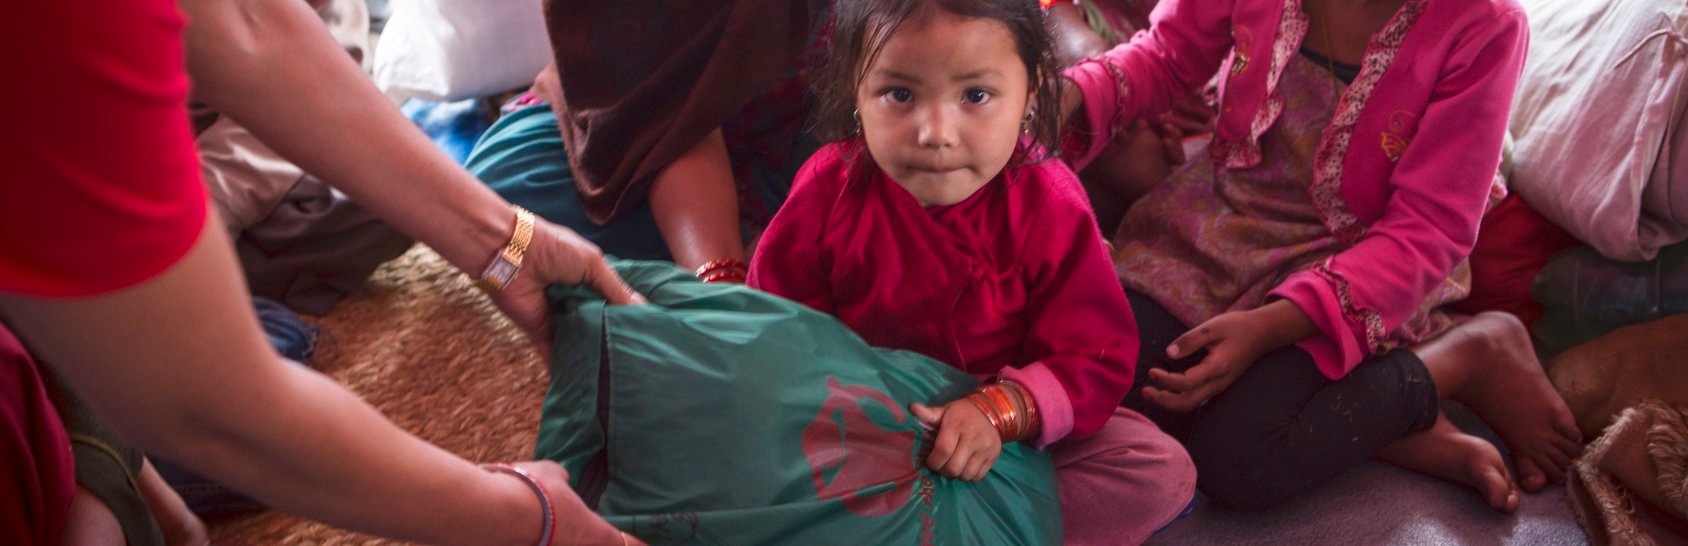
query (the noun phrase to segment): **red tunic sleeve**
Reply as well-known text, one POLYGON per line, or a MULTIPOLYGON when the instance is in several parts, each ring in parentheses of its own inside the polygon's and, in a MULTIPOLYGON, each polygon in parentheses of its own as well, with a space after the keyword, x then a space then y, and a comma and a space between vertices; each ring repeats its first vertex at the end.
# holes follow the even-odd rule
POLYGON ((1123 289, 1113 269, 1104 242, 1077 177, 1063 165, 1048 161, 1024 169, 1031 175, 1041 177, 1048 193, 1034 221, 1026 226, 1024 250, 1030 321, 1023 348, 1032 362, 1016 370, 1004 370, 1003 377, 1027 384, 1044 415, 1058 416, 1062 411, 1043 411, 1047 405, 1060 404, 1059 398, 1038 385, 1045 377, 1054 379, 1064 392, 1071 416, 1070 433, 1058 419, 1045 418, 1044 431, 1037 443, 1041 446, 1063 438, 1080 438, 1095 433, 1111 417, 1132 384, 1139 346, 1135 322, 1123 289))
POLYGON ((838 191, 846 178, 846 165, 840 155, 840 146, 835 144, 823 147, 808 160, 796 175, 791 192, 759 240, 751 263, 747 281, 748 286, 802 303, 824 313, 836 315, 830 283, 830 255, 823 251, 822 239, 825 234, 838 191))
POLYGON ((9 170, 0 188, 0 290, 46 297, 77 297, 117 290, 151 278, 179 260, 196 240, 204 224, 207 207, 185 105, 188 88, 182 38, 183 18, 168 0, 138 0, 94 5, 84 2, 10 2, 0 20, 0 82, 0 117, 14 138, 0 148, 0 162, 9 170))

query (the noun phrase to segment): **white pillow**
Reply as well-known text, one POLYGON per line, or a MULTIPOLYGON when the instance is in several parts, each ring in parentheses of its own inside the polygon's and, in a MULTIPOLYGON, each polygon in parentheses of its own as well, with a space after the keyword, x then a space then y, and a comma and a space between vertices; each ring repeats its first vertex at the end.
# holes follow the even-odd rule
POLYGON ((1532 36, 1510 126, 1514 138, 1512 187, 1536 210, 1606 256, 1627 262, 1651 259, 1660 247, 1688 238, 1688 179, 1671 176, 1670 150, 1662 150, 1675 134, 1688 102, 1688 0, 1521 0, 1529 19, 1532 36))
POLYGON ((374 77, 377 84, 390 95, 440 101, 451 101, 484 96, 527 86, 552 57, 542 13, 542 0, 392 0, 392 13, 375 48, 374 77))

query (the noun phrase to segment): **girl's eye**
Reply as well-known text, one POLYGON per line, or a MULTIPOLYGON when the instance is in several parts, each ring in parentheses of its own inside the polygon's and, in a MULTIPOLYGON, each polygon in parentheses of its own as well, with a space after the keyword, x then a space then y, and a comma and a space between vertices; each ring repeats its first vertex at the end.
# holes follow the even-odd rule
POLYGON ((884 92, 883 95, 890 99, 891 101, 900 103, 912 100, 912 93, 910 90, 903 88, 894 88, 884 92))
POLYGON ((964 102, 971 104, 981 104, 987 102, 991 96, 990 92, 980 89, 971 89, 964 92, 963 96, 964 102))

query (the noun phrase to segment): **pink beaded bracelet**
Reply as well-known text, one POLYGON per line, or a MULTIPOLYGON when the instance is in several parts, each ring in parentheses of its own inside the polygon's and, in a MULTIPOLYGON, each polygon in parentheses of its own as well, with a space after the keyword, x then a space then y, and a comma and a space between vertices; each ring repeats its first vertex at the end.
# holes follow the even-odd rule
POLYGON ((481 465, 482 468, 490 471, 510 474, 523 480, 537 495, 543 512, 541 533, 538 546, 549 546, 552 540, 555 524, 555 512, 551 498, 546 488, 530 473, 520 468, 507 463, 490 463, 481 465))

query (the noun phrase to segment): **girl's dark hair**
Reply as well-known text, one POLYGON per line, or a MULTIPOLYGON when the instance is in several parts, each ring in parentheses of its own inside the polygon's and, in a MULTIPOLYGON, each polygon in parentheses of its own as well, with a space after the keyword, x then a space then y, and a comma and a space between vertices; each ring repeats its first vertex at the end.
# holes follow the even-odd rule
MULTIPOLYGON (((909 18, 931 10, 939 10, 966 17, 1003 21, 1014 38, 1017 50, 1035 90, 1030 98, 1035 112, 1029 127, 1032 139, 1050 154, 1056 153, 1060 118, 1059 101, 1062 85, 1061 68, 1054 56, 1052 32, 1037 0, 838 0, 835 5, 835 28, 829 54, 815 75, 815 134, 825 143, 853 138, 858 130, 855 108, 856 93, 867 68, 892 33, 909 18)), ((1013 161, 1019 163, 1044 159, 1018 155, 1013 161)))

